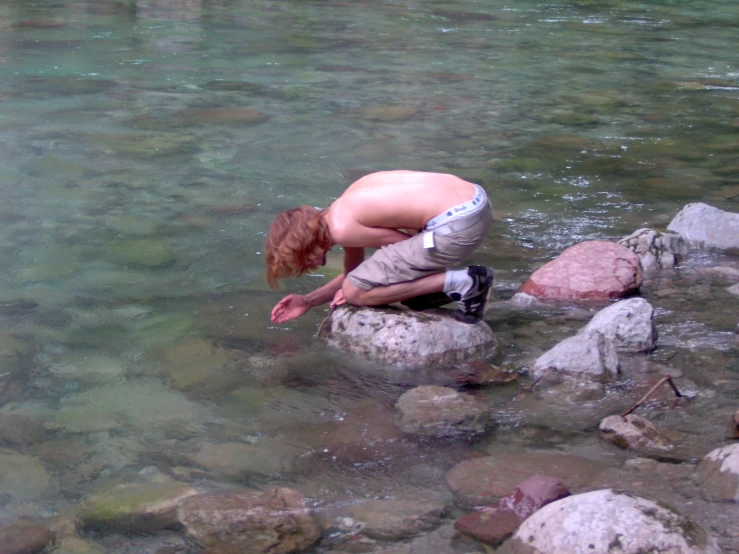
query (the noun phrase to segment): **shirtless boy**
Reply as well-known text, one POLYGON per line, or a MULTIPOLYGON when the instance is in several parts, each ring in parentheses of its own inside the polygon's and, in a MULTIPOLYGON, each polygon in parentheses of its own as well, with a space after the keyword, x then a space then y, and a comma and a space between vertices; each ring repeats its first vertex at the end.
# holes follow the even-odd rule
POLYGON ((367 175, 354 183, 325 211, 306 206, 281 212, 270 226, 266 246, 266 278, 271 287, 276 288, 278 279, 300 275, 325 265, 327 252, 336 244, 344 248, 344 272, 313 292, 305 295, 290 294, 277 303, 271 314, 272 322, 280 323, 295 319, 314 307, 330 302, 332 307, 347 303, 359 306, 385 305, 432 293, 445 292, 461 308, 453 315, 458 321, 475 324, 482 318, 493 279, 493 271, 483 266, 472 266, 458 270, 448 269, 473 253, 481 243, 492 222, 492 210, 483 188, 452 175, 410 171, 387 171, 367 175), (379 249, 365 261, 365 248, 379 249))

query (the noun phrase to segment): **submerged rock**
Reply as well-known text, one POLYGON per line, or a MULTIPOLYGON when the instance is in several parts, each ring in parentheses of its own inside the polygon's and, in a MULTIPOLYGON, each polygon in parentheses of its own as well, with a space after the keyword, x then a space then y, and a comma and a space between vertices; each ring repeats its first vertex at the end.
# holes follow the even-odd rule
POLYGON ((199 495, 188 498, 181 502, 178 508, 178 517, 190 539, 207 548, 212 554, 242 554, 246 552, 254 554, 284 554, 301 551, 312 545, 320 537, 320 529, 298 491, 288 488, 276 488, 265 492, 251 491, 199 495))
POLYGON ((191 126, 198 125, 220 125, 235 126, 254 125, 265 122, 268 118, 267 114, 257 110, 242 108, 188 108, 173 115, 175 123, 191 126))
POLYGON ((7 501, 21 503, 35 501, 45 496, 57 493, 57 484, 36 457, 19 454, 11 450, 0 449, 0 498, 3 502, 7 501))
POLYGON ((350 115, 363 119, 386 122, 401 121, 409 119, 413 117, 417 114, 416 108, 411 106, 384 104, 370 104, 352 111, 350 115))
POLYGON ((627 296, 639 289, 642 283, 642 276, 639 258, 628 248, 612 242, 595 240, 579 243, 567 249, 558 257, 534 272, 519 291, 540 298, 554 300, 602 300, 627 296))
POLYGON ((9 524, 0 525, 0 554, 34 554, 42 552, 54 539, 54 534, 47 526, 36 524, 31 521, 21 519, 9 524))
POLYGON ((682 257, 686 254, 687 250, 680 235, 675 233, 664 233, 647 228, 643 228, 622 239, 617 243, 635 252, 639 258, 643 270, 647 271, 674 268, 682 257))
POLYGON ((573 491, 583 490, 606 468, 602 463, 581 457, 551 452, 536 451, 509 452, 461 461, 446 474, 446 482, 460 504, 471 507, 490 504, 499 500, 525 480, 536 475, 547 475, 561 480, 567 488, 573 491))
POLYGON ((418 313, 391 307, 373 308, 360 308, 348 305, 343 305, 333 310, 321 324, 317 335, 318 339, 345 352, 361 356, 378 363, 411 368, 421 368, 435 366, 451 366, 467 360, 493 357, 497 348, 497 340, 491 329, 482 321, 472 325, 458 322, 451 317, 448 310, 418 313))
POLYGON ((643 457, 682 462, 695 460, 700 457, 695 450, 686 446, 688 442, 684 433, 660 429, 650 421, 635 414, 629 414, 624 417, 617 415, 607 417, 600 423, 600 437, 604 440, 619 447, 633 451, 643 457))
POLYGON ((421 386, 404 393, 399 399, 396 405, 398 426, 403 433, 414 435, 438 437, 476 436, 484 433, 494 426, 491 414, 491 406, 471 395, 460 393, 451 388, 436 386, 421 386))
POLYGON ((725 447, 716 449, 706 455, 697 468, 697 475, 699 483, 703 486, 704 495, 708 500, 728 502, 739 502, 739 444, 733 444, 725 447))
POLYGON ((605 489, 568 497, 549 504, 534 514, 523 523, 511 540, 510 554, 548 554, 561 553, 576 554, 617 552, 623 554, 638 554, 644 552, 656 552, 688 554, 719 554, 720 550, 714 538, 702 527, 667 506, 642 498, 609 489, 605 489))
POLYGON ((361 529, 360 534, 371 539, 389 541, 398 541, 410 538, 433 530, 442 525, 444 515, 447 510, 447 499, 430 491, 426 494, 421 491, 414 491, 413 498, 389 498, 375 499, 364 501, 351 508, 350 513, 352 518, 361 529))
POLYGON ((256 475, 261 476, 276 476, 290 472, 294 461, 298 456, 304 453, 304 449, 265 437, 259 439, 256 444, 247 444, 240 442, 232 442, 221 444, 215 444, 206 442, 200 445, 198 451, 190 456, 193 462, 214 472, 223 474, 238 479, 247 479, 256 475))
POLYGON ((199 492, 186 484, 177 482, 171 479, 155 479, 150 482, 143 482, 120 484, 98 494, 88 500, 79 515, 82 528, 86 530, 104 530, 110 532, 130 531, 139 532, 152 532, 177 526, 176 510, 177 504, 182 500, 199 492))
POLYGON ((135 267, 150 269, 155 269, 167 267, 173 263, 175 258, 167 244, 162 240, 151 238, 142 238, 140 239, 122 239, 113 241, 106 246, 108 254, 112 261, 135 267))
POLYGON ((728 212, 703 203, 692 203, 685 206, 668 225, 668 230, 678 233, 687 241, 719 249, 739 248, 739 213, 728 212))

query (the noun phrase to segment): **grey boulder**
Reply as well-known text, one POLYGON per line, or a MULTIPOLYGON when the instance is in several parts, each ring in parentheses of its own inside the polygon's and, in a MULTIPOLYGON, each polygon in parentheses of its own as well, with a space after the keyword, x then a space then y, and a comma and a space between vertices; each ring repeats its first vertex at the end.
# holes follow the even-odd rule
POLYGON ((606 381, 616 376, 620 370, 620 365, 616 348, 613 341, 607 338, 601 333, 597 331, 590 331, 577 334, 562 341, 546 352, 537 359, 532 369, 532 375, 537 379, 542 379, 549 384, 561 382, 571 378, 586 379, 597 381, 606 381))
POLYGON ((678 233, 687 241, 704 245, 712 248, 723 249, 739 248, 739 213, 728 212, 703 203, 692 203, 685 206, 668 225, 668 230, 678 233))
POLYGON ((644 298, 632 298, 619 301, 599 311, 583 329, 581 333, 596 331, 613 341, 617 351, 633 352, 650 351, 654 348, 657 336, 653 318, 654 309, 644 298))
POLYGON ((423 312, 416 312, 394 307, 361 308, 344 304, 333 310, 320 325, 317 335, 318 339, 348 354, 357 355, 378 363, 407 368, 417 368, 449 366, 468 360, 489 358, 495 354, 498 342, 490 327, 482 321, 475 324, 461 323, 452 318, 450 310, 440 309, 423 312))
POLYGON ((665 506, 647 499, 608 489, 604 489, 568 497, 549 504, 536 512, 523 523, 511 540, 509 553, 514 554, 582 554, 616 552, 623 554, 639 554, 649 552, 680 554, 719 554, 720 550, 714 538, 704 529, 684 516, 665 506))

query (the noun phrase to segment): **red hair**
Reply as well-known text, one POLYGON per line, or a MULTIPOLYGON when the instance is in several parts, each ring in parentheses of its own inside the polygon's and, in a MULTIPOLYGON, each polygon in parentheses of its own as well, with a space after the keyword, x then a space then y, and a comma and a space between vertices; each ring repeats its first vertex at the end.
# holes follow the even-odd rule
POLYGON ((277 288, 279 279, 302 276, 309 268, 306 262, 312 255, 322 255, 332 246, 327 223, 324 218, 325 211, 308 206, 302 206, 297 208, 280 212, 270 226, 265 246, 266 256, 266 279, 271 288, 277 288))

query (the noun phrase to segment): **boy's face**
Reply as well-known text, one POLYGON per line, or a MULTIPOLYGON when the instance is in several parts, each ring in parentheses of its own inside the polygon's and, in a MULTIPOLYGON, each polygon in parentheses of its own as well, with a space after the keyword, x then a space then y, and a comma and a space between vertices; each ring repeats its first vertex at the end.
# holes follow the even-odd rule
POLYGON ((320 250, 313 253, 307 257, 306 262, 309 270, 315 270, 325 265, 326 265, 326 258, 327 250, 322 251, 320 250))

